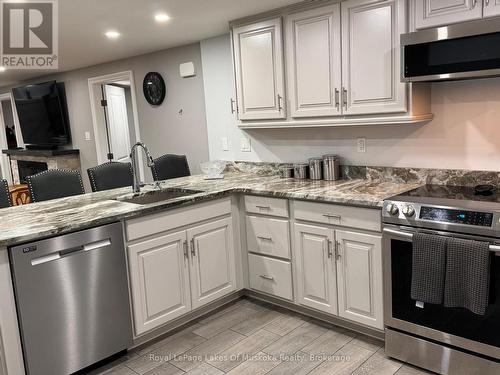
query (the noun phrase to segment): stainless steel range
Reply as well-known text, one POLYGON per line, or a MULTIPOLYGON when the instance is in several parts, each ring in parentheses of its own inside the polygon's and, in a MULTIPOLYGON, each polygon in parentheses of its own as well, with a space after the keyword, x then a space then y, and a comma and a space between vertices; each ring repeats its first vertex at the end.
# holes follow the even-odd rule
POLYGON ((384 202, 383 219, 384 298, 385 302, 386 353, 390 356, 441 374, 465 375, 476 374, 500 374, 500 194, 486 188, 452 187, 428 185, 388 199, 384 202), (451 308, 438 304, 424 304, 411 298, 413 236, 420 232, 453 238, 472 239, 489 243, 491 255, 490 267, 489 300, 485 315, 477 315, 464 308, 451 308))

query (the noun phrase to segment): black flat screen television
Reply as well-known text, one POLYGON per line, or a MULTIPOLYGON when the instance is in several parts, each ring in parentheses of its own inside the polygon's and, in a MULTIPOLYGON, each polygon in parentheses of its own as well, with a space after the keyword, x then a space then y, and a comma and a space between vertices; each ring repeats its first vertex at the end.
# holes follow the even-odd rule
POLYGON ((56 148, 70 143, 71 139, 67 108, 64 84, 53 81, 43 83, 30 85, 16 88, 12 90, 19 120, 19 122, 24 142, 28 148, 56 148))

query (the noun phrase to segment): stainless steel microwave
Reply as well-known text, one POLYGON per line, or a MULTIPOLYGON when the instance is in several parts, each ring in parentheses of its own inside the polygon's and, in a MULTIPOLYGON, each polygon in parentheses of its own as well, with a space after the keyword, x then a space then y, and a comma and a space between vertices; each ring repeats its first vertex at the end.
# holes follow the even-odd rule
POLYGON ((401 35, 401 81, 406 82, 454 80, 500 76, 500 18, 475 21, 414 32, 401 35))

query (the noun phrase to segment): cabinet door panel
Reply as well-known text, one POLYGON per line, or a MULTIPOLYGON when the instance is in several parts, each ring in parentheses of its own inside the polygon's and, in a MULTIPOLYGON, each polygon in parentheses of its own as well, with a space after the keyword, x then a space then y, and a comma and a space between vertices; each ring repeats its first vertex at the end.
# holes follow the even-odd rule
POLYGON ((483 0, 411 0, 414 2, 415 20, 415 25, 416 29, 428 28, 482 18, 482 6, 483 0))
POLYGON ((339 258, 337 262, 339 312, 339 316, 376 328, 383 329, 383 311, 381 243, 381 237, 361 233, 337 230, 336 234, 339 258))
POLYGON ((258 23, 233 29, 234 63, 236 78, 236 83, 239 119, 243 120, 264 119, 276 119, 285 118, 285 112, 283 108, 284 99, 284 78, 281 17, 258 23))
POLYGON ((500 15, 500 0, 491 0, 487 1, 485 0, 484 5, 483 15, 485 18, 490 17, 495 17, 500 15))
POLYGON ((333 5, 291 15, 287 17, 286 25, 287 29, 287 47, 288 81, 290 85, 289 97, 291 104, 291 117, 323 116, 340 115, 339 92, 341 85, 341 58, 340 19, 340 4, 333 5))
POLYGON ((129 246, 128 249, 135 328, 136 335, 146 332, 186 313, 190 310, 189 276, 188 261, 184 255, 184 247, 186 239, 185 231, 164 236, 129 246))
POLYGON ((406 29, 404 6, 403 1, 389 0, 352 0, 341 3, 342 11, 342 78, 345 89, 343 95, 344 114, 352 115, 403 112, 407 111, 406 84, 400 81, 400 34, 404 33, 406 29))
POLYGON ((231 218, 227 218, 193 228, 187 231, 190 242, 191 256, 191 284, 192 306, 196 308, 213 301, 235 290, 235 278, 234 245, 231 218))
POLYGON ((295 245, 296 269, 298 289, 298 302, 303 305, 310 307, 332 314, 337 314, 337 300, 336 291, 334 258, 331 253, 331 247, 333 243, 334 237, 332 229, 317 226, 298 224, 294 224, 295 238, 295 245))

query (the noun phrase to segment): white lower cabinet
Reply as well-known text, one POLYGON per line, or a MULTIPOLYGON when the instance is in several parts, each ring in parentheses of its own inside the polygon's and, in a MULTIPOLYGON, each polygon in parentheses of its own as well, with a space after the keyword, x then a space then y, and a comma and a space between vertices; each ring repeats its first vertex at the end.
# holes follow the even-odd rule
POLYGON ((383 330, 383 301, 382 276, 381 236, 343 230, 336 230, 337 250, 338 254, 337 267, 338 299, 339 313, 341 317, 383 330))
POLYGON ((299 224, 294 224, 295 240, 295 255, 298 296, 298 302, 303 305, 332 314, 337 314, 336 276, 335 275, 335 260, 332 248, 334 243, 334 232, 331 228, 318 226, 299 224))
POLYGON ((186 213, 190 214, 191 220, 196 221, 196 217, 206 217, 210 211, 220 213, 216 208, 221 206, 221 202, 216 202, 196 209, 190 208, 177 212, 165 213, 163 218, 157 215, 132 220, 126 223, 130 233, 132 228, 139 239, 128 244, 128 257, 135 335, 141 335, 187 313, 192 310, 211 302, 236 290, 236 270, 232 220, 230 211, 225 213, 226 217, 213 219, 210 223, 185 225, 186 213), (146 224, 143 229, 147 236, 141 237, 141 221, 147 223, 155 218, 156 234, 151 234, 151 227, 146 224), (183 229, 176 232, 174 227, 163 226, 161 222, 180 225, 184 224, 183 229))
POLYGON ((190 243, 191 255, 191 296, 193 308, 197 308, 215 300, 235 290, 235 269, 233 243, 233 235, 231 217, 188 229, 187 234, 190 243))
POLYGON ((288 300, 293 300, 292 277, 291 262, 254 254, 249 254, 249 282, 250 288, 288 300))
POLYGON ((186 231, 176 233, 148 240, 128 247, 128 251, 135 329, 137 335, 159 326, 186 313, 191 310, 189 271, 188 259, 185 257, 186 231))

